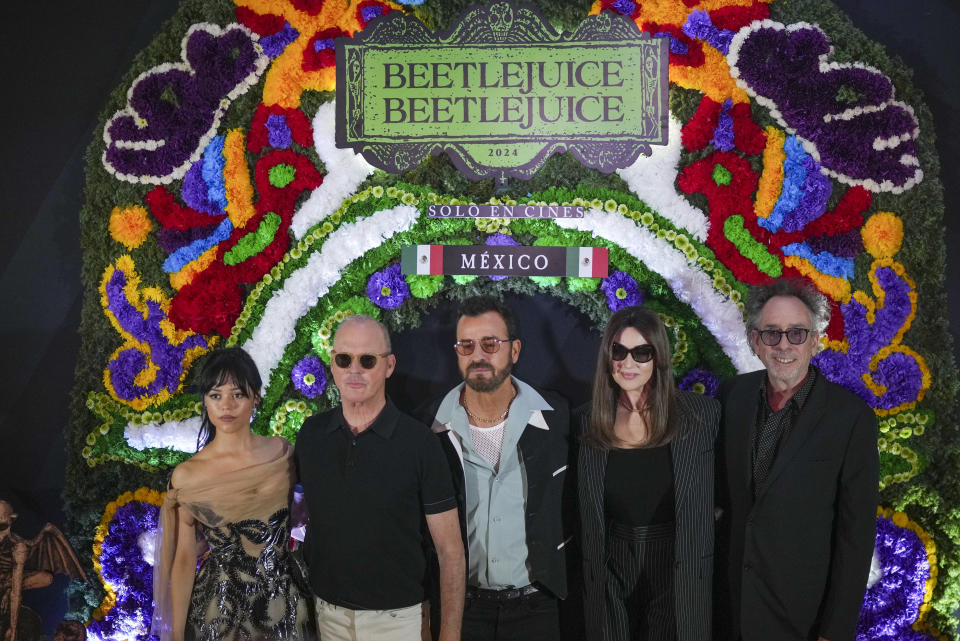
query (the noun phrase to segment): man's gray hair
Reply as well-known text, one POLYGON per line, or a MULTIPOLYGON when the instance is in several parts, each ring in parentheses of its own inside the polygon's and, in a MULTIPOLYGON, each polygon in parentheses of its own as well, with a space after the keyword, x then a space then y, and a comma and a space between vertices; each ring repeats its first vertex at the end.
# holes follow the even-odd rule
POLYGON ((336 337, 336 332, 349 323, 374 323, 379 329, 383 337, 387 353, 392 353, 392 346, 389 332, 384 324, 375 318, 365 314, 352 314, 344 319, 337 328, 333 338, 334 342, 336 337))
POLYGON ((753 330, 757 329, 762 309, 770 299, 779 296, 788 296, 796 298, 802 302, 809 310, 814 330, 821 334, 826 330, 830 319, 830 307, 828 299, 810 283, 801 280, 789 278, 780 278, 761 285, 751 287, 745 303, 746 321, 746 331, 749 336, 753 330))

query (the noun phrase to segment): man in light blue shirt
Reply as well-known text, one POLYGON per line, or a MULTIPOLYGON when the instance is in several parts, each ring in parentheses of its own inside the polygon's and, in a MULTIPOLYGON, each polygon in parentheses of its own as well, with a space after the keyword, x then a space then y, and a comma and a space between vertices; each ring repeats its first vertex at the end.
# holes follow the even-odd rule
POLYGON ((565 549, 569 535, 564 532, 561 514, 567 471, 569 416, 567 402, 557 395, 538 390, 510 375, 521 349, 513 314, 501 301, 488 297, 474 297, 463 302, 459 311, 455 348, 463 381, 423 414, 440 438, 452 468, 467 551, 467 591, 462 634, 463 641, 497 640, 554 641, 560 637, 557 599, 566 597, 565 549))

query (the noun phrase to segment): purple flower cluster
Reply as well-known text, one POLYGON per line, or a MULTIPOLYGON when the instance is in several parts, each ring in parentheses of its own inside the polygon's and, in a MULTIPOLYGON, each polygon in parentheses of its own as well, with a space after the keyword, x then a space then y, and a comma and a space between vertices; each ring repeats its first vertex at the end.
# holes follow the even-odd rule
POLYGON ((733 72, 754 93, 772 102, 787 126, 815 145, 823 166, 858 183, 862 182, 874 189, 891 190, 907 188, 922 178, 922 173, 916 164, 918 123, 909 106, 895 100, 892 82, 883 73, 865 66, 843 65, 831 68, 824 66, 824 59, 831 54, 832 48, 825 33, 814 25, 788 30, 777 24, 764 23, 753 27, 753 31, 737 45, 731 47, 730 55, 736 57, 733 72), (873 147, 876 140, 897 141, 896 150, 873 147), (842 90, 847 90, 848 99, 844 99, 842 90))
POLYGON ((291 378, 295 388, 308 398, 313 399, 318 397, 325 391, 327 384, 327 379, 324 366, 321 360, 316 356, 311 355, 303 359, 296 364, 292 370, 291 374, 291 378))
POLYGON ((401 271, 401 265, 397 263, 371 275, 366 287, 366 292, 369 299, 379 307, 386 309, 396 309, 411 295, 409 287, 401 271))
POLYGON ((693 10, 682 27, 683 33, 692 38, 705 41, 726 56, 729 49, 734 33, 729 30, 716 27, 707 12, 702 10, 693 10))
POLYGON ((105 165, 124 175, 149 178, 153 183, 172 176, 184 169, 191 156, 217 126, 223 100, 262 69, 258 64, 261 57, 248 33, 237 25, 219 34, 204 27, 191 29, 183 48, 188 69, 173 68, 163 65, 144 75, 130 89, 128 107, 116 113, 105 127, 106 148, 103 159, 105 165), (163 141, 162 145, 145 144, 150 141, 163 141))
POLYGON ((820 165, 809 155, 795 136, 789 136, 786 140, 783 148, 786 158, 783 164, 784 177, 780 195, 769 217, 757 219, 760 225, 772 232, 783 231, 796 232, 802 229, 809 223, 824 214, 833 188, 831 180, 822 174, 820 165))
POLYGON ((605 294, 608 306, 614 312, 625 307, 643 304, 643 295, 636 280, 627 273, 617 270, 601 281, 601 289, 605 294))
POLYGON ((296 40, 299 36, 299 32, 288 23, 290 22, 285 22, 284 27, 279 31, 273 34, 261 38, 260 43, 263 48, 265 54, 272 59, 277 58, 286 48, 290 44, 296 40))
POLYGON ((719 391, 720 380, 710 371, 702 368, 695 368, 690 370, 678 385, 679 389, 693 392, 716 398, 719 391))
POLYGON ((116 604, 100 621, 93 620, 87 629, 92 638, 108 639, 117 638, 145 638, 151 624, 153 596, 152 592, 153 568, 144 558, 138 542, 139 535, 157 528, 160 507, 149 503, 133 500, 118 508, 108 526, 108 532, 103 541, 100 559, 103 580, 112 586, 116 595, 116 604))
POLYGON ((925 585, 930 575, 930 567, 924 544, 915 532, 899 527, 888 518, 878 517, 875 549, 882 575, 868 587, 859 616, 856 637, 857 641, 932 641, 932 637, 913 630, 911 626, 917 620, 925 592, 925 585))
POLYGON ((728 98, 722 103, 717 125, 711 143, 715 148, 724 151, 729 151, 733 150, 735 146, 734 133, 734 123, 730 111, 732 107, 732 99, 728 98))
POLYGON ((191 335, 178 345, 170 344, 159 323, 167 317, 158 302, 150 300, 143 301, 148 311, 146 318, 127 298, 125 288, 129 277, 121 268, 116 268, 104 288, 106 296, 107 309, 114 317, 122 329, 140 342, 149 345, 149 354, 139 346, 124 348, 118 351, 108 364, 109 379, 118 397, 124 400, 131 400, 144 396, 153 396, 165 390, 173 394, 179 388, 183 370, 183 362, 187 351, 194 348, 207 346, 206 339, 200 335, 191 335), (154 379, 145 386, 135 382, 139 373, 154 365, 157 369, 154 379))
POLYGON ((831 348, 825 350, 814 357, 813 362, 828 379, 843 386, 859 395, 873 408, 892 409, 917 400, 923 388, 923 370, 915 355, 909 351, 891 350, 871 368, 871 364, 878 351, 892 344, 901 330, 911 319, 913 311, 912 286, 892 268, 880 266, 875 269, 875 276, 883 294, 883 304, 875 309, 873 322, 868 321, 868 309, 854 298, 841 306, 848 348, 846 352, 831 348), (874 383, 884 387, 885 391, 879 395, 865 385, 863 374, 870 374, 874 383))

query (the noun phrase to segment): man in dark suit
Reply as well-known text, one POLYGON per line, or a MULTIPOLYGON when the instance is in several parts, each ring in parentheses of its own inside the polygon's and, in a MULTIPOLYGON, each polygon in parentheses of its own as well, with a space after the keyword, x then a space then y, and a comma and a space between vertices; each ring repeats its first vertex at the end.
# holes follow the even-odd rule
POLYGON ((554 641, 560 638, 557 599, 567 596, 565 549, 568 540, 561 521, 561 507, 567 476, 569 413, 565 399, 537 389, 510 375, 522 348, 512 312, 499 300, 484 296, 464 300, 459 309, 455 348, 464 382, 418 413, 438 434, 452 469, 467 556, 467 587, 462 630, 463 641, 554 641))
POLYGON ((718 475, 716 489, 720 513, 718 525, 719 558, 715 606, 720 638, 736 641, 853 641, 874 548, 878 479, 877 425, 875 415, 862 399, 824 378, 810 363, 830 317, 827 301, 815 288, 783 278, 753 289, 747 303, 747 331, 752 348, 767 369, 732 378, 722 389, 723 418, 717 448, 718 475))

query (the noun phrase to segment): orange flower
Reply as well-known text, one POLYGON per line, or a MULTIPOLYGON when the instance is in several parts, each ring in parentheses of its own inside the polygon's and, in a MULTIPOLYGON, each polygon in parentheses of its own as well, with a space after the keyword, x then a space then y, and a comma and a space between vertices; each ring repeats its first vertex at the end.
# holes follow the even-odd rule
POLYGON ((891 258, 899 251, 903 240, 903 222, 899 217, 890 212, 878 212, 867 220, 861 230, 861 234, 865 249, 873 256, 878 259, 891 258))
POLYGON ((133 205, 123 208, 115 207, 110 214, 109 229, 110 235, 115 241, 124 245, 129 249, 134 249, 142 245, 153 228, 148 212, 144 207, 137 205, 133 205))

